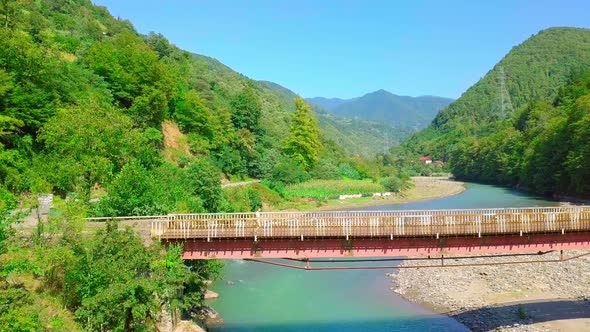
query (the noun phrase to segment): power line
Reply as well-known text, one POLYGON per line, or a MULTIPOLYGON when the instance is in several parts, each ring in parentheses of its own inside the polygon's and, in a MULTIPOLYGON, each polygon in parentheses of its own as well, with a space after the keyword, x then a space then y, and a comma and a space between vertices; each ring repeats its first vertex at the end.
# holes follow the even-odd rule
POLYGON ((499 79, 500 101, 500 118, 504 119, 508 116, 508 112, 512 113, 514 110, 511 101, 510 96, 506 88, 505 83, 505 75, 504 68, 500 65, 498 69, 499 73, 499 79))

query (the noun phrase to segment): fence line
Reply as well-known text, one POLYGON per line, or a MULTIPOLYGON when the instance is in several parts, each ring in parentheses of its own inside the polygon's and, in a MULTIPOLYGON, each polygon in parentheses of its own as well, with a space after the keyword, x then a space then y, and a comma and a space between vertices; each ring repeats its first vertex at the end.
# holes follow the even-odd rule
POLYGON ((165 216, 133 217, 137 220, 151 221, 152 236, 159 239, 205 239, 209 240, 219 238, 252 238, 256 240, 262 238, 315 238, 336 237, 348 239, 352 237, 417 237, 434 236, 438 237, 471 235, 476 236, 495 234, 523 234, 590 231, 590 206, 578 206, 574 207, 547 207, 433 210, 377 211, 298 212, 289 212, 174 214, 165 216))

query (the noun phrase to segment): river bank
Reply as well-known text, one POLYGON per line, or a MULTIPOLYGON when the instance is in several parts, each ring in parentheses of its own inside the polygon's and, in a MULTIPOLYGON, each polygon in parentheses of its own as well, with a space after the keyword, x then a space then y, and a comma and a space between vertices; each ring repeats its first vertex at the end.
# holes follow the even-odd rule
POLYGON ((317 202, 300 202, 292 207, 287 207, 283 210, 290 210, 294 208, 298 210, 313 211, 346 210, 369 207, 405 204, 405 203, 425 201, 435 199, 453 196, 460 194, 466 190, 465 184, 460 181, 456 181, 448 177, 412 177, 413 186, 398 193, 394 193, 390 196, 372 197, 366 197, 343 199, 331 199, 318 206, 317 202))
MULTIPOLYGON (((590 255, 572 260, 558 263, 533 263, 527 264, 450 268, 400 269, 398 273, 389 274, 393 283, 392 290, 407 299, 436 311, 454 318, 474 331, 590 331, 590 255)), ((560 254, 556 252, 541 256, 517 258, 521 260, 558 259, 560 254)), ((499 257, 500 258, 478 258, 469 261, 474 263, 489 262, 503 262, 514 258, 499 257)), ((402 266, 425 264, 429 262, 405 261, 402 266)), ((566 255, 582 254, 587 252, 570 252, 566 255)))

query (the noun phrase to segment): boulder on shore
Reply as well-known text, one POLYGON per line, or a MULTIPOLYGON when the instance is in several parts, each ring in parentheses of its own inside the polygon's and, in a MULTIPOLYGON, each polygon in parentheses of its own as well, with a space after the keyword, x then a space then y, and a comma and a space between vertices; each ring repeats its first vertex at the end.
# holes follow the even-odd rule
POLYGON ((215 292, 210 290, 206 290, 205 295, 204 293, 204 298, 207 299, 214 299, 219 297, 219 294, 215 292))

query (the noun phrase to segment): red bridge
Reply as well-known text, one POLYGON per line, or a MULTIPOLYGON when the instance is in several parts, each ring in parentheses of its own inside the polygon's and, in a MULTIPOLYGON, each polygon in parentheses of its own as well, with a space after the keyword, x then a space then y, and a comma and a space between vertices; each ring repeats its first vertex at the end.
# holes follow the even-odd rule
POLYGON ((590 206, 565 207, 481 209, 343 212, 276 212, 252 213, 183 214, 135 218, 151 221, 151 234, 153 238, 168 244, 183 244, 185 259, 268 258, 308 258, 350 256, 362 257, 377 256, 408 256, 458 254, 520 253, 575 249, 590 249, 590 206))

